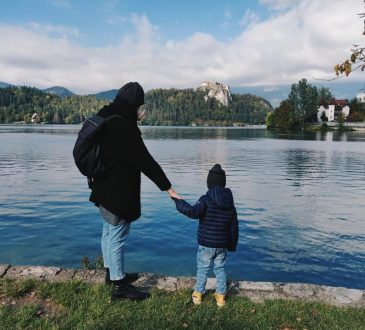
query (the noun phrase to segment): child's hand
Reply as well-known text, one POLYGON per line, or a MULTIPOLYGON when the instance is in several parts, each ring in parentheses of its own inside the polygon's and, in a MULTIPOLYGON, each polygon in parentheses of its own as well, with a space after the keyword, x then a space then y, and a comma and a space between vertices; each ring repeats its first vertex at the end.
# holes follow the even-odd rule
POLYGON ((170 189, 166 191, 168 192, 170 198, 181 199, 182 199, 171 187, 170 189))
POLYGON ((139 121, 143 119, 145 115, 146 111, 147 110, 140 111, 139 109, 137 113, 138 121, 139 121))

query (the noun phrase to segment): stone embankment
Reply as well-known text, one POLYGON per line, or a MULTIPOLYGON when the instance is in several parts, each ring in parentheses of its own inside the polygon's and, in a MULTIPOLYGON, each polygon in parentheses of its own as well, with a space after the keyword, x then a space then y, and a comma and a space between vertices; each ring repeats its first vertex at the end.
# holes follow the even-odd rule
MULTIPOLYGON (((365 291, 363 290, 324 286, 311 284, 291 283, 256 282, 244 281, 230 281, 228 295, 235 295, 247 297, 255 301, 262 301, 268 299, 301 299, 307 301, 324 303, 329 305, 359 307, 365 308, 365 291)), ((0 264, 0 278, 13 279, 13 280, 30 278, 52 282, 60 282, 72 280, 76 280, 85 281, 91 283, 104 283, 105 273, 103 270, 91 270, 60 268, 56 267, 30 266, 15 266, 0 264)), ((195 278, 191 277, 175 277, 158 275, 146 273, 140 273, 140 278, 133 284, 142 289, 147 290, 155 287, 169 291, 174 291, 185 288, 192 288, 195 282, 195 278)), ((207 284, 207 290, 213 290, 215 287, 215 279, 209 278, 207 284)))

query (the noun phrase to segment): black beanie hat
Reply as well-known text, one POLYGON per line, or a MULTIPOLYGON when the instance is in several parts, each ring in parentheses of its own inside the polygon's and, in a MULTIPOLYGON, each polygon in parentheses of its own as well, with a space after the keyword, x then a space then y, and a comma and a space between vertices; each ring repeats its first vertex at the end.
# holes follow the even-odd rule
POLYGON ((130 82, 121 87, 117 94, 116 99, 117 100, 119 99, 124 101, 130 104, 138 106, 144 104, 144 91, 141 85, 137 82, 130 82))
POLYGON ((225 171, 222 169, 220 164, 215 164, 210 170, 208 174, 207 181, 208 190, 215 186, 218 186, 225 187, 226 183, 226 180, 225 171))

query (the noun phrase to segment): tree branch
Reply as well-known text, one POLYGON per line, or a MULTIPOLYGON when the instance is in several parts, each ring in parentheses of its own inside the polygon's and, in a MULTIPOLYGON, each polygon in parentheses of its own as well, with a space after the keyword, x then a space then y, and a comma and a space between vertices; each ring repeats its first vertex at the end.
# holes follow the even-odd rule
MULTIPOLYGON (((323 78, 316 78, 312 77, 313 80, 326 81, 330 81, 337 80, 348 76, 345 74, 341 74, 341 75, 331 78, 327 79, 323 78)), ((360 68, 360 67, 364 67, 365 64, 361 64, 356 67, 350 70, 352 71, 348 72, 351 73, 356 70, 360 68)))

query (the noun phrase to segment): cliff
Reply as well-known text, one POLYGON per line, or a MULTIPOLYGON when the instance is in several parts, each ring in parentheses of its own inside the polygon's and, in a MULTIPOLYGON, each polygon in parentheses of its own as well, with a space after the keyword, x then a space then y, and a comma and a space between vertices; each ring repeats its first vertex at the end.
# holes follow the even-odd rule
POLYGON ((213 83, 209 82, 203 82, 197 90, 206 93, 204 97, 205 101, 207 101, 209 97, 210 98, 214 98, 224 106, 228 106, 229 104, 232 100, 232 98, 229 86, 218 82, 213 83))

